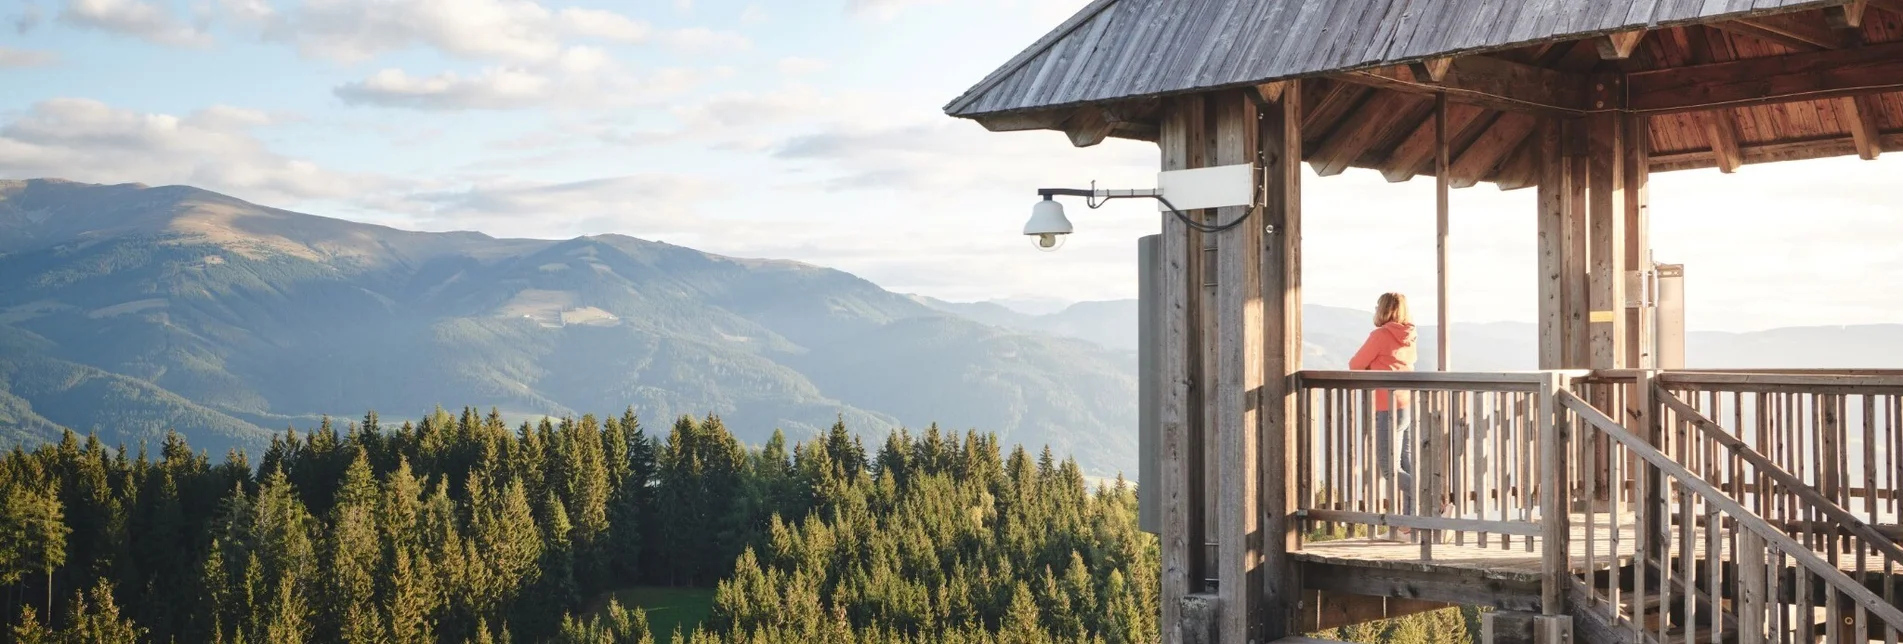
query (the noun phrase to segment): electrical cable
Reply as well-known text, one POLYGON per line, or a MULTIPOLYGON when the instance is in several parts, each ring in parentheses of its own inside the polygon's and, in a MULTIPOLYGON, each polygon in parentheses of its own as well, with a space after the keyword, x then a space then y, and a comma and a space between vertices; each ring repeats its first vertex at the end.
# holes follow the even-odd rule
POLYGON ((1233 221, 1223 224, 1210 224, 1196 221, 1178 209, 1162 195, 1113 195, 1098 199, 1094 197, 1086 200, 1087 206, 1093 209, 1097 209, 1110 200, 1128 198, 1152 198, 1158 201, 1189 228, 1206 234, 1223 232, 1235 228, 1249 219, 1249 214, 1247 210, 1233 221))

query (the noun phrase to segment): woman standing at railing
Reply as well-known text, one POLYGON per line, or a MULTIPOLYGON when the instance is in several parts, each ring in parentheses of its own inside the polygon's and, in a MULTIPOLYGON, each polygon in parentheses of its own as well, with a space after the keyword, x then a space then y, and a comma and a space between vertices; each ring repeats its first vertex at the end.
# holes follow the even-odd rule
MULTIPOLYGON (((1375 309, 1374 329, 1348 364, 1351 370, 1412 371, 1417 357, 1416 343, 1417 335, 1403 294, 1389 292, 1380 296, 1375 309)), ((1395 478, 1396 456, 1393 449, 1398 439, 1401 448, 1399 459, 1399 487, 1402 498, 1401 513, 1412 514, 1414 509, 1411 450, 1407 413, 1408 399, 1406 393, 1375 390, 1375 457, 1378 461, 1378 472, 1384 482, 1395 478)))

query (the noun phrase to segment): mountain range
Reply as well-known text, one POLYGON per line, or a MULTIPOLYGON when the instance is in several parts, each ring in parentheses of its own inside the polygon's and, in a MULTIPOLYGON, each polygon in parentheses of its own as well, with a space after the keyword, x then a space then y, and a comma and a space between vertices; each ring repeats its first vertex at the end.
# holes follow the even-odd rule
POLYGON ((0 436, 12 443, 45 440, 64 428, 97 433, 109 444, 153 443, 170 427, 186 432, 195 448, 256 450, 284 426, 309 427, 325 414, 344 421, 374 410, 388 418, 414 418, 438 406, 495 408, 513 420, 563 414, 616 413, 630 404, 653 425, 683 414, 718 414, 744 441, 761 442, 777 427, 798 439, 840 421, 874 440, 900 427, 994 430, 1011 443, 1048 444, 1097 472, 1134 471, 1135 354, 1073 339, 1008 330, 945 313, 841 271, 792 262, 729 258, 668 244, 612 235, 560 240, 499 239, 476 233, 419 233, 275 209, 186 186, 100 185, 30 179, 0 182, 0 436))
MULTIPOLYGON (((12 445, 47 440, 64 428, 96 433, 109 444, 155 444, 167 429, 179 429, 199 448, 257 450, 286 426, 309 428, 325 416, 351 420, 372 409, 390 418, 412 418, 440 406, 498 408, 511 422, 551 415, 616 412, 631 405, 652 425, 683 414, 719 414, 741 439, 758 443, 777 427, 799 439, 841 420, 872 441, 894 427, 974 428, 1074 456, 1094 475, 1135 471, 1137 302, 1126 300, 1055 305, 1048 301, 956 303, 891 292, 845 272, 796 262, 732 258, 614 234, 562 240, 500 239, 474 232, 414 232, 270 208, 193 187, 86 184, 40 179, 0 182, 0 440, 12 445)), ((1688 361, 1694 367, 1870 367, 1903 363, 1903 325, 1785 329, 1745 334, 1696 333, 1689 338, 1688 361)), ((1511 322, 1455 326, 1456 367, 1468 370, 1520 370, 1534 368, 1535 327, 1511 322)), ((1367 311, 1312 305, 1304 309, 1306 367, 1342 369, 1371 324, 1367 311)), ((1434 329, 1424 326, 1421 369, 1433 369, 1434 329)))

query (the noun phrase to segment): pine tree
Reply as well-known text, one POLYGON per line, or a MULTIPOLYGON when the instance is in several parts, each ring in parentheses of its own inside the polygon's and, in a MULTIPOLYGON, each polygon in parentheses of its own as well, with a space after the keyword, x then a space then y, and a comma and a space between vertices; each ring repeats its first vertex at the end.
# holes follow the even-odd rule
POLYGON ((371 472, 367 455, 360 448, 343 477, 343 483, 337 490, 331 514, 323 589, 326 593, 324 617, 319 632, 322 638, 352 643, 379 641, 385 630, 376 606, 376 578, 384 569, 377 523, 379 502, 377 485, 371 472))

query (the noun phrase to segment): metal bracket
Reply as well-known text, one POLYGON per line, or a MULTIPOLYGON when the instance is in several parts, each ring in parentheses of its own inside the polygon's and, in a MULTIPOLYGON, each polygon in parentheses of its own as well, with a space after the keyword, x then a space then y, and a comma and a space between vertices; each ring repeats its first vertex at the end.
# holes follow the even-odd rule
POLYGON ((1652 270, 1628 270, 1625 275, 1624 308, 1641 308, 1656 306, 1656 272, 1652 270))

